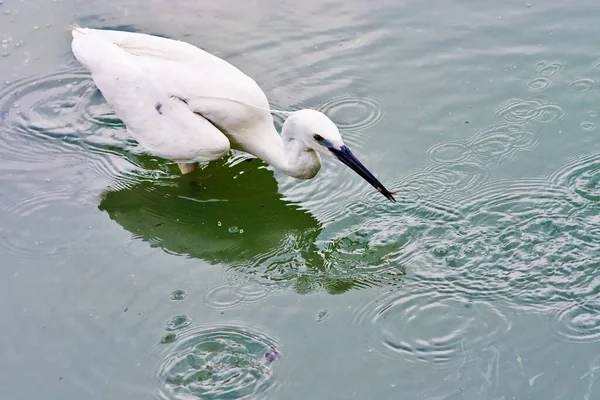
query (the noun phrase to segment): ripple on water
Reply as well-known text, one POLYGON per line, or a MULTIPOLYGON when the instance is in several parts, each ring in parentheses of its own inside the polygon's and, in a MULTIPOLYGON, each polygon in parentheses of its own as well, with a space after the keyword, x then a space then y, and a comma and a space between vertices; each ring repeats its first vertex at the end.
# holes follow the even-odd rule
POLYGON ((598 265, 600 222, 598 204, 596 169, 600 166, 600 157, 596 155, 579 158, 554 175, 553 182, 544 179, 515 182, 500 181, 481 187, 478 193, 456 207, 461 217, 458 221, 420 232, 413 239, 399 254, 398 261, 406 266, 407 274, 436 287, 442 293, 460 294, 473 300, 502 301, 518 309, 557 315, 560 324, 556 329, 572 337, 577 334, 595 337, 600 324, 600 318, 595 319, 590 311, 597 298, 596 293, 600 276, 598 265))
POLYGON ((374 99, 367 97, 357 97, 349 95, 341 95, 343 96, 333 97, 316 108, 328 116, 338 127, 343 133, 345 142, 351 145, 360 145, 364 143, 366 131, 379 123, 385 117, 379 103, 374 99))
POLYGON ((399 180, 394 186, 397 190, 413 192, 422 198, 432 195, 440 195, 454 197, 458 195, 461 191, 467 191, 472 189, 478 185, 486 178, 487 172, 477 163, 470 159, 465 161, 455 162, 451 164, 439 164, 435 163, 424 167, 409 174, 399 180))
POLYGON ((100 127, 114 128, 123 126, 94 84, 89 74, 82 70, 67 70, 45 75, 38 75, 15 81, 4 87, 0 92, 0 107, 10 126, 16 127, 22 131, 37 135, 58 138, 68 138, 76 141, 86 135, 97 137, 100 133, 106 133, 106 144, 115 144, 121 141, 110 142, 111 138, 115 139, 113 130, 97 132, 100 127), (79 133, 83 136, 74 136, 79 133))
POLYGON ((98 189, 121 174, 120 182, 126 182, 128 174, 121 175, 123 167, 131 169, 131 164, 120 154, 114 150, 115 144, 125 144, 117 137, 126 130, 115 118, 87 72, 73 69, 46 75, 39 75, 15 81, 0 89, 0 157, 5 172, 3 186, 15 188, 8 193, 4 193, 0 206, 3 220, 13 219, 18 220, 15 224, 25 227, 19 231, 7 234, 0 229, 0 248, 24 256, 45 256, 79 249, 86 245, 92 227, 82 227, 80 221, 65 214, 65 208, 76 213, 76 207, 85 207, 87 201, 93 198, 95 203, 98 189), (24 223, 23 219, 41 219, 52 226, 61 226, 64 234, 57 234, 57 229, 27 229, 31 224, 24 223), (94 177, 100 177, 100 185, 94 177))
POLYGON ((472 301, 456 295, 440 293, 434 285, 423 285, 416 282, 408 282, 404 288, 388 292, 363 306, 355 316, 355 323, 367 326, 367 332, 374 347, 385 356, 398 355, 413 363, 432 363, 440 367, 454 367, 459 368, 474 360, 477 354, 485 349, 496 340, 498 335, 507 332, 510 328, 509 319, 490 303, 479 301, 472 301))
POLYGON ((281 350, 277 341, 259 328, 240 324, 232 324, 221 326, 200 326, 181 331, 174 340, 157 344, 153 350, 158 352, 161 359, 157 374, 158 382, 157 397, 163 399, 200 399, 204 400, 221 399, 262 399, 274 384, 274 363, 281 355, 281 350))
MULTIPOLYGON (((389 187, 399 190, 395 195, 396 203, 392 203, 382 202, 378 199, 373 197, 357 201, 351 200, 346 202, 342 208, 345 217, 355 216, 360 217, 367 217, 370 215, 375 215, 379 216, 396 214, 401 210, 403 212, 415 207, 416 204, 422 205, 424 210, 427 210, 429 206, 437 210, 437 205, 426 201, 417 192, 405 190, 400 184, 395 184, 389 187)), ((366 195, 369 192, 365 191, 366 195)))
POLYGON ((128 142, 125 128, 104 100, 88 73, 82 70, 73 69, 62 71, 47 75, 38 75, 15 81, 0 89, 0 113, 7 130, 2 131, 0 156, 5 161, 11 161, 11 168, 29 170, 36 165, 40 168, 48 169, 60 166, 71 167, 77 165, 83 165, 98 175, 112 177, 118 174, 116 166, 105 157, 110 151, 111 145, 134 150, 135 146, 128 142))
MULTIPOLYGON (((46 182, 37 182, 27 182, 27 188, 13 192, 4 193, 0 198, 0 219, 3 223, 0 227, 0 253, 15 255, 24 258, 33 258, 57 255, 80 250, 86 247, 91 233, 87 226, 83 227, 77 219, 70 218, 64 211, 66 206, 73 212, 84 205, 77 192, 70 187, 63 184, 58 184, 54 186, 46 182), (24 223, 27 221, 43 221, 48 224, 56 225, 61 224, 64 234, 57 234, 59 230, 51 229, 37 229, 37 224, 24 223), (16 226, 22 227, 17 230, 10 228, 16 226), (69 234, 76 231, 78 234, 69 234)), ((12 187, 12 183, 8 183, 7 188, 12 187)))
POLYGON ((203 299, 205 304, 212 308, 219 309, 232 309, 242 304, 243 298, 241 294, 237 293, 234 287, 227 285, 217 285, 207 290, 203 299))
MULTIPOLYGON (((577 299, 572 299, 572 301, 565 304, 556 314, 554 321, 554 330, 559 336, 568 341, 575 342, 597 342, 600 338, 600 297, 597 293, 594 298, 593 294, 588 294, 588 297, 581 300, 577 299)), ((600 263, 596 263, 590 270, 600 268, 600 263)), ((596 285, 600 285, 600 281, 596 285)))
POLYGON ((392 261, 396 249, 402 246, 408 239, 408 229, 402 226, 403 218, 394 218, 381 217, 377 218, 371 218, 363 224, 351 226, 350 228, 337 233, 325 243, 322 252, 325 263, 325 268, 339 276, 363 276, 363 283, 367 286, 370 280, 376 281, 379 276, 385 275, 385 271, 396 267, 392 261))
POLYGON ((329 318, 330 314, 329 311, 325 310, 322 310, 318 312, 315 319, 318 323, 322 322, 329 318))
POLYGON ((232 309, 245 304, 249 304, 261 302, 269 296, 274 293, 275 289, 273 284, 255 282, 253 281, 248 281, 242 283, 233 285, 229 284, 215 286, 207 290, 204 296, 204 303, 212 308, 219 309, 232 309))
MULTIPOLYGON (((383 202, 388 201, 353 171, 341 164, 327 161, 329 165, 325 165, 314 180, 301 182, 292 178, 282 177, 281 190, 292 201, 302 201, 303 207, 310 210, 322 223, 327 223, 340 217, 343 210, 339 207, 332 206, 340 201, 340 193, 344 193, 344 200, 359 201, 365 198, 378 197, 378 201, 383 202)), ((356 151, 355 152, 358 158, 363 160, 364 164, 372 170, 376 169, 370 161, 356 151)), ((378 177, 389 190, 394 190, 393 185, 389 184, 383 176, 378 177)))
POLYGON ((593 154, 583 155, 576 158, 559 169, 551 177, 551 181, 558 186, 568 188, 570 192, 582 199, 596 204, 600 199, 600 153, 591 153, 593 154))
POLYGON ((188 326, 192 323, 192 319, 188 316, 184 315, 176 315, 168 320, 165 325, 165 330, 170 331, 174 331, 182 329, 188 326))
POLYGON ((580 124, 580 125, 583 130, 587 131, 591 131, 595 129, 595 125, 593 122, 587 121, 585 121, 580 124))
POLYGON ((518 152, 528 150, 538 144, 538 138, 531 132, 524 129, 521 125, 515 124, 501 124, 487 128, 476 133, 470 142, 469 146, 476 157, 483 157, 484 160, 495 159, 497 162, 509 159, 518 152))
POLYGON ((539 74, 545 76, 551 76, 561 71, 564 67, 563 63, 557 62, 546 63, 544 62, 540 62, 536 65, 536 69, 539 74))
POLYGON ((548 124, 557 122, 563 119, 566 114, 560 105, 544 103, 538 99, 532 99, 526 100, 518 99, 510 99, 502 103, 494 112, 508 123, 522 124, 535 122, 548 124))
MULTIPOLYGON (((301 243, 283 244, 281 248, 294 250, 283 253, 269 254, 257 263, 266 265, 266 273, 277 287, 282 287, 282 283, 293 282, 295 292, 309 294, 323 289, 330 293, 341 293, 351 289, 359 289, 368 287, 396 285, 404 279, 404 269, 402 264, 397 262, 398 252, 411 242, 419 231, 436 224, 444 224, 457 218, 454 205, 439 198, 431 198, 415 200, 404 195, 404 191, 397 196, 398 203, 381 202, 376 198, 355 202, 347 201, 338 216, 313 238, 308 237, 301 243)), ((238 306, 242 301, 242 296, 234 292, 231 287, 220 286, 210 290, 204 299, 215 308, 228 308, 238 306)))
POLYGON ((471 148, 467 144, 457 141, 455 142, 442 142, 430 147, 427 151, 427 153, 433 162, 442 163, 447 163, 462 162, 468 160, 472 154, 471 148))
POLYGON ((517 152, 532 149, 538 142, 538 138, 531 132, 525 129, 522 124, 510 123, 503 123, 486 128, 475 133, 474 137, 469 141, 445 142, 434 145, 427 152, 434 163, 445 164, 445 174, 450 173, 455 167, 457 172, 466 165, 470 165, 478 179, 483 177, 482 171, 477 172, 480 166, 485 166, 491 162, 498 163, 512 158, 517 152))
POLYGON ((171 300, 175 301, 179 301, 184 300, 187 296, 187 295, 186 291, 182 289, 178 289, 171 293, 170 298, 171 300))
POLYGON ((547 89, 551 86, 552 82, 551 80, 545 77, 538 77, 530 80, 526 83, 529 88, 533 91, 538 92, 543 91, 547 89))
POLYGON ((362 287, 394 285, 402 281, 405 274, 404 265, 398 261, 399 256, 417 240, 422 231, 440 225, 450 224, 456 221, 459 217, 452 202, 437 198, 422 198, 417 201, 412 201, 400 195, 396 204, 383 204, 373 212, 371 202, 362 202, 360 209, 350 205, 345 208, 348 215, 338 220, 324 233, 320 254, 324 261, 323 267, 331 276, 360 278, 360 283, 362 287), (363 210, 372 210, 364 214, 363 210))
POLYGON ((1 147, 0 154, 3 162, 7 162, 7 168, 15 169, 21 167, 31 169, 34 163, 42 164, 44 168, 49 168, 45 164, 49 162, 54 164, 58 162, 72 166, 86 163, 87 159, 76 138, 68 133, 66 128, 73 122, 73 117, 69 114, 77 104, 65 99, 65 104, 56 104, 62 95, 69 92, 66 87, 62 87, 62 91, 53 95, 46 93, 46 88, 51 94, 53 86, 66 85, 70 75, 55 74, 48 76, 42 76, 16 81, 0 89, 0 114, 2 118, 1 134, 0 139, 1 147))
POLYGON ((571 92, 578 93, 585 93, 590 91, 594 88, 596 84, 596 80, 592 78, 581 78, 572 81, 568 83, 567 87, 571 92))

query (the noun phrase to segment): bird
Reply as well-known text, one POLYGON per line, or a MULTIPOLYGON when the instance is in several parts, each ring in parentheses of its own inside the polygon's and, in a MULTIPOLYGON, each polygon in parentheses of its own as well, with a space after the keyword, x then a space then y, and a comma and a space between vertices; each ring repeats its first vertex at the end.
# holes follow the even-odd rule
POLYGON ((387 189, 361 162, 344 142, 337 126, 328 116, 318 110, 306 109, 284 112, 287 116, 279 134, 275 127, 271 109, 267 97, 255 80, 230 63, 188 42, 137 32, 90 28, 71 25, 71 50, 76 59, 90 74, 95 85, 130 133, 145 152, 177 163, 183 176, 197 170, 200 163, 218 160, 233 150, 238 150, 260 159, 276 169, 294 178, 305 180, 314 178, 321 169, 322 157, 332 157, 349 167, 390 201, 395 202, 394 192, 387 189))

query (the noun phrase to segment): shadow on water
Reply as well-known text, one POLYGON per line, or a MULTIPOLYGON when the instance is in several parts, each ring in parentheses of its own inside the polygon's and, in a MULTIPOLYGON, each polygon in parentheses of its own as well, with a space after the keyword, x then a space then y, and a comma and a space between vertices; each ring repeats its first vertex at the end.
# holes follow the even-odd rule
POLYGON ((266 168, 256 159, 240 160, 235 158, 217 161, 190 175, 180 176, 176 165, 144 155, 136 155, 134 161, 142 167, 142 172, 134 177, 129 174, 127 182, 121 182, 103 193, 98 207, 137 239, 142 240, 170 254, 203 260, 208 263, 226 265, 229 269, 247 274, 259 279, 294 286, 298 293, 308 293, 324 288, 329 294, 339 294, 358 287, 371 285, 374 278, 346 265, 341 268, 337 259, 331 253, 340 250, 340 245, 321 245, 320 236, 325 228, 314 216, 299 205, 285 199, 279 191, 273 172, 266 168))

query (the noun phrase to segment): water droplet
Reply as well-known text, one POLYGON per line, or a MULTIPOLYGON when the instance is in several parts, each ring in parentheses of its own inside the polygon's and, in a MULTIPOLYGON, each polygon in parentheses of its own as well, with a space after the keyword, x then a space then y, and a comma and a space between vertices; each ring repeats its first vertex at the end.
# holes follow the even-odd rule
POLYGON ((168 331, 173 331, 182 329, 190 325, 192 321, 193 320, 189 317, 185 315, 177 315, 168 320, 164 328, 168 331))
POLYGON ((547 64, 546 64, 542 62, 537 64, 536 68, 539 74, 546 76, 550 76, 555 74, 559 72, 563 69, 563 65, 559 62, 554 62, 547 64))
POLYGON ((317 314, 316 321, 318 322, 322 322, 328 318, 330 314, 329 313, 327 310, 322 310, 317 314))
POLYGON ((448 254, 449 250, 448 246, 444 245, 439 245, 435 247, 434 246, 433 252, 434 256, 439 258, 443 258, 444 257, 448 254))
POLYGON ((177 334, 173 333, 167 333, 161 338, 160 343, 162 344, 166 344, 173 343, 177 338, 177 334))
POLYGON ((551 86, 552 82, 551 80, 545 77, 537 77, 527 82, 527 86, 533 91, 540 92, 538 91, 543 91, 547 89, 551 86))
POLYGON ((232 226, 227 230, 231 233, 235 233, 239 232, 239 228, 236 226, 232 226))
POLYGON ((594 88, 596 84, 595 80, 591 78, 581 78, 573 81, 569 82, 567 86, 570 91, 576 93, 584 93, 588 92, 594 88))
POLYGON ((587 121, 585 121, 581 123, 581 128, 586 131, 591 131, 595 129, 595 124, 591 122, 587 121))
POLYGON ((171 293, 170 298, 172 300, 176 301, 180 301, 186 298, 187 296, 187 294, 185 290, 179 289, 171 293))

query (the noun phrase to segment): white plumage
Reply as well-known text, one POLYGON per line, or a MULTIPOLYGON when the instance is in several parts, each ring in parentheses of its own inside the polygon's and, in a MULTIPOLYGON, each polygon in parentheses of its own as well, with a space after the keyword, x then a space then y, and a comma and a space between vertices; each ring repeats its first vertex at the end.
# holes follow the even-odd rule
POLYGON ((291 176, 302 179, 310 179, 317 174, 321 166, 320 154, 333 155, 353 169, 392 201, 393 197, 353 155, 345 145, 335 124, 326 115, 314 110, 302 110, 291 113, 283 126, 281 136, 275 130, 267 97, 254 80, 229 63, 188 43, 145 34, 74 27, 72 31, 72 51, 79 62, 89 70, 96 85, 131 133, 146 152, 177 162, 183 173, 193 172, 199 163, 219 159, 233 149, 244 151, 262 159, 274 167, 291 176))

